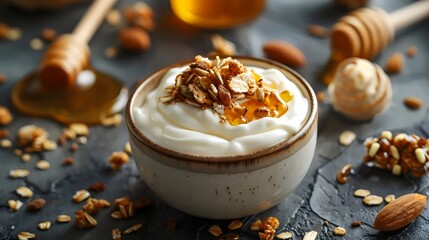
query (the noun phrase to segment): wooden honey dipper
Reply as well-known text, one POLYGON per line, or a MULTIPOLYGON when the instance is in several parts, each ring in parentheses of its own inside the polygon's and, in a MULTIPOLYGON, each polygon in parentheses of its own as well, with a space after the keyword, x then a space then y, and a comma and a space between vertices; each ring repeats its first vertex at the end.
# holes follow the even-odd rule
POLYGON ((90 63, 90 51, 87 44, 102 21, 108 10, 112 7, 116 0, 94 0, 93 4, 85 14, 75 29, 72 34, 66 34, 61 36, 54 42, 50 46, 45 53, 40 63, 38 70, 38 75, 42 86, 47 89, 53 89, 66 88, 74 85, 77 75, 84 69, 88 68, 90 63))
POLYGON ((383 10, 379 8, 362 8, 354 11, 340 19, 333 27, 331 33, 331 47, 332 51, 331 60, 337 63, 349 57, 358 57, 368 59, 375 57, 393 41, 395 33, 396 32, 428 16, 429 16, 429 0, 421 0, 388 14, 383 10))

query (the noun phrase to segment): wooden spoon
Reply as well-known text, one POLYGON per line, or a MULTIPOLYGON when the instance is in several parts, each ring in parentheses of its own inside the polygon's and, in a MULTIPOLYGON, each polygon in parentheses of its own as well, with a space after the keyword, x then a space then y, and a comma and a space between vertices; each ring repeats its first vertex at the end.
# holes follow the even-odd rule
POLYGON ((85 14, 75 29, 72 34, 66 34, 59 37, 46 51, 39 65, 38 72, 41 86, 47 89, 53 89, 66 88, 74 85, 77 75, 84 69, 88 68, 90 63, 90 51, 87 44, 102 21, 108 10, 112 7, 116 0, 95 0, 89 9, 85 14))

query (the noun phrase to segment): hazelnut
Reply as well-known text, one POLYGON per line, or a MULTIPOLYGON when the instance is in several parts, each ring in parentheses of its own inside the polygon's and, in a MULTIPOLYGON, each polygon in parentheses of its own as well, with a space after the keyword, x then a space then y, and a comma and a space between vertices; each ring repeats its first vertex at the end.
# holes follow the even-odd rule
POLYGON ((142 51, 148 49, 150 46, 150 40, 149 36, 146 31, 143 30, 137 27, 128 27, 130 28, 126 28, 122 29, 119 33, 119 37, 121 45, 124 48, 131 51, 142 51))

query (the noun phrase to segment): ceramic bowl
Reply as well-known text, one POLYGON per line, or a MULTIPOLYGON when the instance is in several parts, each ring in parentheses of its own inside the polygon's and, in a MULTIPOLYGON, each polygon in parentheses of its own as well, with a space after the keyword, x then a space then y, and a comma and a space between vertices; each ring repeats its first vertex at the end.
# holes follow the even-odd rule
POLYGON ((317 101, 311 86, 297 73, 285 66, 271 61, 246 57, 234 57, 245 65, 266 69, 275 68, 282 72, 287 78, 296 84, 308 100, 309 110, 301 128, 295 134, 271 147, 250 154, 238 155, 227 157, 212 157, 200 156, 177 152, 163 147, 147 138, 136 126, 133 116, 133 108, 141 106, 147 93, 155 88, 168 70, 174 67, 189 65, 190 62, 178 64, 157 71, 139 83, 132 92, 127 104, 125 117, 135 163, 139 169, 146 184, 166 203, 182 211, 195 216, 213 219, 233 219, 261 212, 277 204, 296 188, 304 177, 312 161, 316 145, 317 131, 317 101))

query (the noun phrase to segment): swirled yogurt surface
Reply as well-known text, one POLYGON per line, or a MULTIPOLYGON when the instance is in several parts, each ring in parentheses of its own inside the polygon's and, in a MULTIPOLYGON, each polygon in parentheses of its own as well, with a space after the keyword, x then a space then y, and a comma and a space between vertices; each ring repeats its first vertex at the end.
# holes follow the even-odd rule
POLYGON ((166 86, 174 85, 176 76, 186 68, 173 68, 167 72, 157 87, 146 96, 143 104, 133 108, 133 118, 136 125, 142 133, 154 142, 164 147, 178 152, 203 156, 232 156, 252 153, 274 145, 288 138, 299 130, 309 111, 309 103, 295 84, 289 80, 279 71, 275 69, 264 69, 248 66, 247 69, 252 69, 260 75, 280 92, 286 90, 290 91, 293 95, 292 100, 287 103, 289 110, 279 117, 266 117, 244 124, 233 126, 226 122, 221 122, 219 115, 209 108, 203 110, 182 102, 171 104, 164 104, 158 100, 164 93, 166 86))

